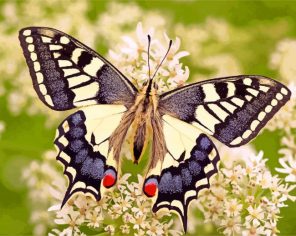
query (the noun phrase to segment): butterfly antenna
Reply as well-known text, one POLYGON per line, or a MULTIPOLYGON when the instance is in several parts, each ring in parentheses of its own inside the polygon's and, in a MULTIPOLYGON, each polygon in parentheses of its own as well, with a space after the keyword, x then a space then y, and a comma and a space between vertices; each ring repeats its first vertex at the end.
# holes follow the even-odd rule
POLYGON ((149 34, 148 34, 147 38, 148 36, 148 67, 149 73, 148 71, 149 75, 149 80, 151 79, 150 75, 151 77, 150 70, 150 52, 151 38, 149 34))
POLYGON ((172 40, 169 41, 169 46, 166 53, 163 58, 162 60, 157 67, 154 74, 153 75, 151 79, 152 80, 155 76, 160 67, 166 58, 169 52, 172 45, 172 40))

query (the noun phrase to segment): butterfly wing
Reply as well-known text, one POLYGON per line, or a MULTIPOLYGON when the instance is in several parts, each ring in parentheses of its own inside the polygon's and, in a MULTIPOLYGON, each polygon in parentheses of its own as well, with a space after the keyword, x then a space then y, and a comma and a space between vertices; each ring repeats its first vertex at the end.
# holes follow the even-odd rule
POLYGON ((193 125, 216 138, 228 146, 234 147, 242 145, 253 139, 264 126, 283 105, 289 100, 291 93, 284 85, 269 78, 261 76, 251 76, 241 75, 210 80, 193 84, 162 94, 159 101, 159 110, 164 114, 169 114, 193 125))
POLYGON ((60 31, 54 29, 41 27, 29 27, 22 29, 19 33, 19 38, 30 72, 33 81, 33 85, 39 97, 46 105, 55 110, 66 110, 82 106, 98 104, 123 104, 129 107, 133 102, 137 90, 130 81, 105 59, 94 51, 72 37, 60 31))
POLYGON ((155 202, 152 210, 155 212, 161 209, 167 209, 175 212, 180 216, 185 232, 187 228, 187 212, 190 202, 196 198, 202 189, 209 188, 210 184, 211 178, 217 171, 217 167, 219 160, 219 155, 212 141, 203 133, 195 127, 187 123, 169 115, 164 115, 162 118, 164 139, 166 144, 167 151, 163 161, 158 158, 154 167, 149 170, 144 183, 143 188, 144 193, 149 197, 149 191, 153 185, 157 185, 158 191, 154 198, 155 202))
POLYGON ((55 144, 58 150, 58 155, 57 159, 64 165, 64 174, 68 177, 69 183, 62 205, 64 205, 71 196, 78 192, 82 192, 91 196, 100 201, 102 189, 100 184, 107 175, 104 185, 106 187, 110 187, 116 182, 117 174, 117 162, 114 158, 112 148, 110 151, 110 136, 119 125, 126 110, 125 105, 96 105, 83 108, 66 118, 58 128, 55 140, 55 144))

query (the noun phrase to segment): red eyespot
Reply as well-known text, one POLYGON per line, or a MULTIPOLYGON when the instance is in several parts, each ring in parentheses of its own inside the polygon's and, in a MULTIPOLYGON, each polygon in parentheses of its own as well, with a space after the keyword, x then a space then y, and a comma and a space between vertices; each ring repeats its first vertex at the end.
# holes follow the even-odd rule
POLYGON ((113 186, 116 182, 116 174, 112 169, 111 171, 110 169, 106 171, 103 179, 103 186, 107 188, 109 188, 113 186))
POLYGON ((146 195, 146 196, 151 197, 155 196, 157 190, 158 184, 156 179, 154 178, 147 180, 146 183, 145 182, 144 186, 143 190, 146 195))

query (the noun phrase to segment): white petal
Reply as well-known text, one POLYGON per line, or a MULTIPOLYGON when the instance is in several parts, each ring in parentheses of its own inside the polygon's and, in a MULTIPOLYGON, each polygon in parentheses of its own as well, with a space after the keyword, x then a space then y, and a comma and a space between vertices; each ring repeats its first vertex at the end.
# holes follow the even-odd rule
POLYGON ((289 156, 288 159, 288 161, 290 165, 293 169, 296 169, 296 161, 291 157, 293 156, 289 156))
POLYGON ((291 171, 287 169, 281 168, 275 168, 276 171, 280 173, 284 173, 289 174, 291 171))
POLYGON ((58 205, 54 205, 49 208, 48 207, 48 211, 57 211, 61 209, 61 204, 56 204, 58 205))
POLYGON ((190 53, 186 51, 181 51, 179 52, 174 55, 174 59, 177 59, 178 60, 183 57, 190 55, 190 53))
POLYGON ((137 43, 130 37, 128 36, 122 36, 122 40, 125 42, 126 42, 127 45, 131 48, 137 49, 138 47, 137 43))
POLYGON ((285 178, 286 183, 287 182, 296 182, 296 176, 291 174, 289 175, 285 178))

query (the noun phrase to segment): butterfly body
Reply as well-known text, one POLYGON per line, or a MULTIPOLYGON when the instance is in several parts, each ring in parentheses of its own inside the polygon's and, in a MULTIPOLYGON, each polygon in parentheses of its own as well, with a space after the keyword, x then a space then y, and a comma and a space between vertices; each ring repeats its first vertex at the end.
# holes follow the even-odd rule
POLYGON ((126 136, 130 137, 135 164, 139 162, 149 141, 151 142, 150 160, 143 185, 143 192, 154 200, 153 211, 167 209, 176 212, 181 218, 185 232, 187 225, 187 212, 190 202, 198 197, 201 191, 209 187, 213 176, 218 171, 219 155, 215 145, 207 135, 211 136, 230 147, 240 146, 251 141, 280 108, 289 100, 291 93, 284 85, 267 77, 256 75, 240 75, 214 79, 195 83, 160 94, 157 91, 157 84, 151 77, 139 91, 123 74, 102 56, 72 37, 58 30, 44 27, 28 27, 20 31, 19 38, 28 65, 35 89, 41 101, 52 109, 60 111, 78 108, 75 112, 64 120, 58 128, 54 143, 58 151, 57 159, 64 165, 64 174, 68 177, 69 183, 62 206, 75 194, 83 193, 99 200, 106 189, 115 185, 117 179, 121 156, 121 149, 126 136))

